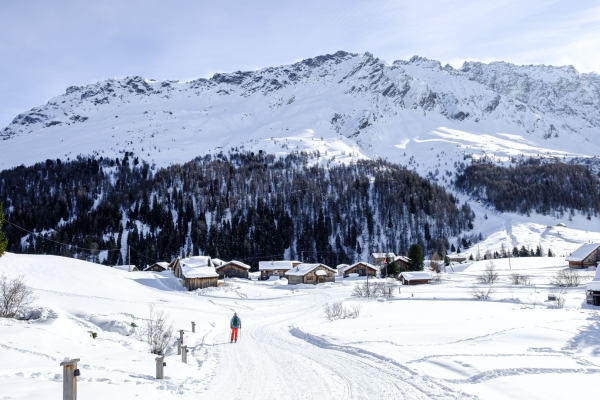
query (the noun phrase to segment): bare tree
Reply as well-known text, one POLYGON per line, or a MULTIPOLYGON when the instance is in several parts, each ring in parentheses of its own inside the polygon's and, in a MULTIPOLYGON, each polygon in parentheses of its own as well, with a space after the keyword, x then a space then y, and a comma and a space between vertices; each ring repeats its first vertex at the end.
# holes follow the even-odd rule
POLYGON ((520 274, 516 273, 514 273, 509 276, 512 285, 530 285, 530 278, 525 275, 520 274))
POLYGON ((582 276, 576 271, 569 268, 558 271, 556 275, 552 278, 551 283, 558 287, 575 287, 579 285, 582 280, 582 276))
POLYGON ((353 305, 349 308, 345 307, 342 303, 342 301, 335 301, 332 303, 327 303, 324 305, 324 309, 326 317, 330 320, 342 319, 347 318, 356 318, 360 315, 361 309, 360 303, 353 305))
POLYGON ((7 318, 14 318, 17 313, 37 299, 32 289, 26 285, 22 276, 20 276, 11 280, 7 276, 3 275, 0 278, 0 317, 7 318))
POLYGON ((146 326, 147 332, 147 341, 151 349, 151 353, 161 355, 163 355, 168 344, 172 338, 173 326, 169 319, 170 315, 163 310, 156 311, 153 303, 149 305, 150 316, 146 326))
POLYGON ((490 296, 495 293, 495 290, 490 286, 486 289, 481 288, 477 287, 472 288, 470 293, 475 299, 480 300, 488 300, 492 297, 490 296))
POLYGON ((495 265, 493 261, 490 261, 486 263, 486 267, 482 274, 478 276, 478 282, 480 283, 487 284, 491 284, 495 283, 498 279, 499 278, 499 274, 497 273, 495 265))

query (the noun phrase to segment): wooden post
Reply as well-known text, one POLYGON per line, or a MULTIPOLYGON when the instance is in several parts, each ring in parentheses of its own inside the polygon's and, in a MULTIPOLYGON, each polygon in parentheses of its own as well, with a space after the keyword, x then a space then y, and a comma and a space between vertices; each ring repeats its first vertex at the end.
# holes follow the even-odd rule
POLYGON ((176 339, 177 343, 177 354, 180 355, 181 355, 181 345, 182 347, 181 340, 178 338, 176 339))
POLYGON ((182 328, 180 331, 179 329, 180 337, 180 341, 182 345, 184 342, 183 338, 184 334, 184 330, 182 328))
POLYGON ((196 323, 193 321, 191 322, 192 326, 192 333, 195 333, 195 327, 196 323))
POLYGON ((155 357, 156 365, 156 379, 164 379, 164 366, 166 366, 166 364, 164 361, 164 356, 160 356, 156 358, 155 357))
POLYGON ((63 400, 77 400, 77 376, 79 376, 79 371, 77 368, 77 364, 80 360, 79 358, 75 359, 69 359, 68 357, 59 365, 63 366, 63 400))
POLYGON ((182 346, 182 354, 181 352, 182 358, 182 362, 187 364, 187 354, 188 352, 187 345, 183 345, 185 346, 182 346))

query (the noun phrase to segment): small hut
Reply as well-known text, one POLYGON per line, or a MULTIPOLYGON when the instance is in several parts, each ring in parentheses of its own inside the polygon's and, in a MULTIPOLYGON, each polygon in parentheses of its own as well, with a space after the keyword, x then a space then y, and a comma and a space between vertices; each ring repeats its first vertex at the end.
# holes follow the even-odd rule
POLYGON ((466 256, 452 255, 448 255, 448 258, 450 262, 459 262, 459 263, 463 262, 467 260, 467 258, 466 256))
POLYGON ((379 268, 369 263, 361 261, 351 265, 343 266, 338 266, 338 274, 343 277, 348 277, 352 273, 356 273, 360 276, 367 276, 367 272, 369 276, 375 276, 379 272, 379 268))
POLYGON ((402 272, 399 277, 403 285, 409 285, 428 284, 432 278, 428 272, 422 271, 414 271, 412 272, 402 272))
POLYGON ((569 263, 569 267, 574 268, 585 268, 589 267, 594 266, 600 261, 600 243, 588 243, 582 245, 569 256, 565 258, 569 263))
POLYGON ((145 272, 151 272, 149 271, 156 272, 162 272, 168 269, 169 263, 165 262, 157 262, 153 264, 144 269, 145 272))
POLYGON ((294 267, 292 261, 281 260, 283 261, 259 261, 259 270, 261 273, 261 280, 266 280, 273 276, 285 277, 284 276, 286 272, 294 267))
POLYGON ((301 263, 286 272, 285 276, 288 280, 288 285, 303 284, 316 284, 328 282, 335 282, 336 271, 334 269, 322 264, 315 264, 301 263))
POLYGON ((114 265, 113 268, 121 270, 126 272, 139 271, 139 269, 134 265, 114 265))
POLYGON ((237 278, 248 279, 250 266, 238 261, 233 261, 225 262, 215 268, 216 271, 219 275, 219 279, 230 278, 237 278))

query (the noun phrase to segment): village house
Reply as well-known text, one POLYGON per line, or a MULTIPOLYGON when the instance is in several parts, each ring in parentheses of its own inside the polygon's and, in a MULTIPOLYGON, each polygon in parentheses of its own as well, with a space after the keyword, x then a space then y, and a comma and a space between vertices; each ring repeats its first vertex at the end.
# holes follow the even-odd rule
POLYGON ((396 257, 394 253, 390 252, 385 253, 383 252, 380 252, 376 253, 371 253, 370 257, 372 264, 379 267, 383 265, 393 261, 396 257))
POLYGON ((359 276, 367 276, 367 272, 371 276, 376 276, 379 271, 378 267, 369 263, 360 261, 354 264, 350 265, 343 264, 338 266, 338 272, 339 276, 341 276, 345 278, 349 276, 349 274, 355 273, 359 276))
POLYGON ((587 304, 590 304, 596 306, 600 306, 600 262, 598 262, 595 274, 593 280, 586 285, 586 300, 587 304))
POLYGON ((219 275, 219 279, 230 278, 237 278, 248 279, 250 266, 241 262, 233 260, 235 261, 224 262, 214 268, 219 275))
POLYGON ((411 272, 402 272, 399 277, 399 278, 403 285, 409 285, 428 284, 432 278, 429 272, 422 271, 415 271, 411 272))
POLYGON ((467 258, 466 256, 452 255, 448 255, 448 258, 450 262, 459 262, 459 263, 463 262, 467 260, 467 258))
POLYGON ((283 261, 259 261, 259 270, 261 274, 261 280, 266 280, 273 276, 284 277, 285 273, 289 270, 294 267, 293 262, 291 261, 281 260, 283 261))
POLYGON ((328 282, 335 282, 336 271, 334 269, 322 264, 316 264, 302 263, 293 267, 285 273, 285 276, 288 280, 288 285, 303 284, 316 284, 328 282))
POLYGON ((594 266, 600 261, 600 243, 588 243, 582 245, 569 256, 565 258, 569 263, 569 267, 574 268, 585 268, 589 267, 594 266))
POLYGON ((144 269, 145 272, 151 272, 149 271, 156 272, 162 272, 168 269, 169 263, 165 262, 157 262, 153 264, 144 269))
POLYGON ((218 276, 213 265, 210 257, 206 256, 185 257, 184 259, 177 258, 168 266, 173 268, 174 275, 183 281, 183 285, 190 291, 202 288, 218 286, 218 276))
POLYGON ((408 257, 404 256, 397 256, 393 259, 399 269, 402 271, 406 270, 410 270, 412 262, 408 257))

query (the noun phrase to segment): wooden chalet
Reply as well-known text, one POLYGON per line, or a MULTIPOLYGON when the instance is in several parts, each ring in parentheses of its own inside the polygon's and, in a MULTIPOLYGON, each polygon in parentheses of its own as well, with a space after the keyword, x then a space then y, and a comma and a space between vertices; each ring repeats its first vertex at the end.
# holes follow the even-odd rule
POLYGON ((450 262, 463 262, 467 260, 467 257, 465 256, 452 255, 448 255, 448 258, 450 262))
POLYGON ((173 271, 175 276, 183 281, 183 285, 190 291, 210 287, 218 287, 218 276, 209 256, 196 256, 182 259, 178 258, 173 261, 169 266, 169 267, 173 266, 173 271))
POLYGON ((403 285, 409 285, 428 284, 432 278, 428 272, 422 271, 414 271, 410 272, 402 272, 399 277, 399 278, 403 285))
POLYGON ((248 279, 250 266, 238 261, 229 261, 215 267, 215 269, 219 276, 219 279, 230 278, 237 278, 248 279))
POLYGON ((571 256, 566 257, 566 261, 569 263, 569 267, 574 268, 585 268, 595 266, 600 260, 600 243, 588 243, 581 246, 570 255, 571 256))
POLYGON ((408 270, 411 268, 412 261, 407 257, 405 256, 397 256, 393 259, 395 263, 401 271, 408 270))
POLYGON ((156 272, 162 272, 168 269, 169 263, 165 262, 157 262, 153 264, 144 269, 145 272, 151 272, 149 271, 156 272))
POLYGON ((288 285, 303 284, 316 284, 328 282, 335 282, 336 271, 334 269, 322 264, 318 264, 301 263, 286 272, 285 276, 288 280, 288 285))
POLYGON ((292 261, 282 260, 284 261, 259 261, 259 270, 261 274, 261 280, 266 280, 273 276, 284 277, 287 271, 293 268, 294 266, 292 261))
POLYGON ((392 262, 395 258, 396 257, 394 253, 390 252, 385 253, 383 252, 380 252, 376 253, 372 253, 370 256, 372 264, 376 266, 381 266, 388 263, 392 262))
POLYGON ((599 261, 593 280, 586 285, 586 300, 587 304, 590 304, 594 306, 600 306, 600 263, 599 261))
POLYGON ((376 276, 379 271, 378 267, 369 263, 360 261, 354 264, 350 265, 343 266, 343 265, 338 266, 338 274, 345 278, 349 276, 349 274, 355 273, 359 276, 367 276, 367 274, 370 276, 376 276))

